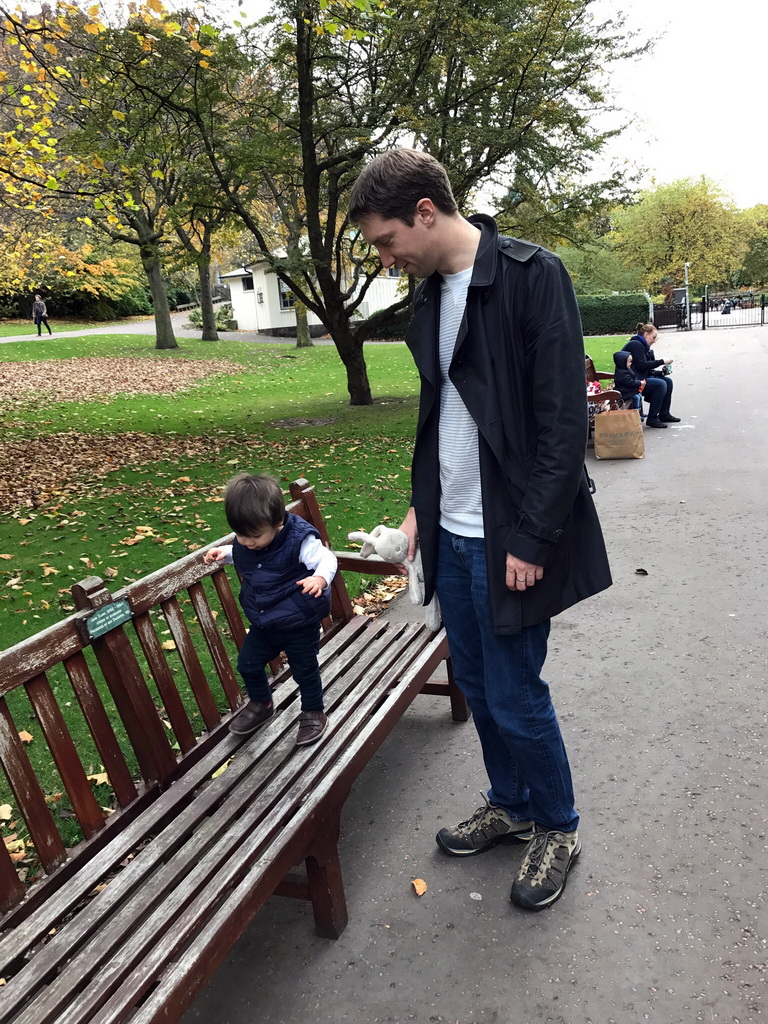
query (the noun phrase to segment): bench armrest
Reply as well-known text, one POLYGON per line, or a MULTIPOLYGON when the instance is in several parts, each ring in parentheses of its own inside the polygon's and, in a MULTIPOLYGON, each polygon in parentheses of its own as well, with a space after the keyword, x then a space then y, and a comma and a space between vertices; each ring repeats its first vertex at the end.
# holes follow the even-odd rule
POLYGON ((358 551, 333 551, 339 562, 339 570, 353 571, 368 575, 400 575, 396 564, 385 561, 378 556, 373 555, 367 558, 363 558, 358 551))

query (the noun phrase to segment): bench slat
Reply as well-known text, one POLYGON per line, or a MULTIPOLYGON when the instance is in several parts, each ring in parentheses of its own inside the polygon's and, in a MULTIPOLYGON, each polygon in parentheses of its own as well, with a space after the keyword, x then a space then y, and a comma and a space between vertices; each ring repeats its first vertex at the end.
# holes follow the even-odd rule
POLYGON ((218 569, 211 577, 238 650, 242 647, 245 637, 245 628, 242 617, 238 609, 236 600, 232 591, 227 574, 223 569, 218 569))
POLYGON ((217 627, 202 583, 196 583, 191 586, 188 591, 192 604, 214 664, 230 709, 234 710, 241 702, 240 690, 239 685, 217 627))
POLYGON ((19 877, 13 861, 4 842, 0 841, 0 911, 4 912, 11 909, 22 900, 26 892, 26 887, 19 877))
POLYGON ((46 871, 50 871, 66 859, 66 850, 52 817, 41 788, 22 743, 5 699, 0 697, 0 759, 14 793, 19 810, 27 825, 38 856, 46 871))
POLYGON ((86 836, 90 838, 104 826, 104 816, 95 798, 91 784, 87 778, 73 741, 66 727, 64 719, 45 675, 39 675, 24 685, 39 722, 74 810, 86 836))
POLYGON ((178 601, 175 596, 161 603, 161 607, 171 631, 171 633, 204 722, 207 729, 211 729, 217 725, 221 717, 214 697, 201 664, 178 601))
POLYGON ((76 624, 78 620, 83 618, 82 613, 70 617, 13 646, 0 653, 0 696, 9 693, 27 680, 41 673, 48 671, 63 660, 81 650, 83 645, 76 624))
MULTIPOLYGON (((292 785, 299 785, 304 799, 305 759, 322 755, 323 751, 294 751, 292 719, 281 732, 278 744, 269 748, 263 734, 253 741, 253 760, 245 750, 223 775, 210 784, 203 802, 207 806, 188 809, 186 829, 194 828, 196 811, 207 811, 212 789, 231 790, 226 802, 194 832, 187 844, 161 866, 144 887, 136 890, 134 899, 122 905, 115 918, 102 924, 94 939, 74 955, 73 923, 66 925, 34 962, 58 944, 69 958, 66 971, 28 1007, 29 1019, 39 1023, 67 1020, 67 1007, 77 1014, 71 1019, 82 1020, 85 1007, 96 1005, 108 995, 109 980, 116 984, 129 961, 129 949, 136 947, 140 953, 149 945, 157 945, 159 936, 171 927, 180 889, 186 893, 179 911, 192 895, 205 893, 204 905, 213 898, 205 882, 246 838, 264 815, 275 828, 273 804, 292 785), (112 971, 102 961, 120 942, 119 954, 112 971), (257 748, 268 749, 268 759, 255 760, 257 748), (87 984, 82 996, 73 1003, 73 990, 87 984), (138 925, 140 918, 155 904, 151 917, 138 925), (98 980, 88 983, 98 969, 98 980), (255 786, 252 775, 258 775, 255 786)), ((419 641, 420 630, 404 626, 386 636, 386 629, 370 630, 378 636, 361 657, 353 659, 350 673, 343 681, 342 693, 334 694, 334 702, 342 697, 342 705, 334 706, 332 722, 338 723, 339 733, 346 734, 345 719, 367 697, 368 706, 382 698, 376 687, 399 653, 391 647, 391 638, 408 631, 407 644, 419 641), (371 663, 365 683, 361 684, 360 661, 371 663)), ((168 835, 158 850, 146 850, 123 873, 136 872, 143 857, 154 862, 156 854, 167 856, 168 835)), ((98 897, 98 901, 109 894, 111 888, 121 882, 121 876, 98 897)), ((30 982, 29 967, 19 980, 30 982)), ((167 831, 173 833, 176 823, 172 823, 167 831)))
POLYGON ((123 627, 117 627, 94 641, 92 647, 137 757, 143 777, 148 782, 161 780, 173 771, 176 761, 164 728, 161 724, 129 639, 123 627))
POLYGON ((111 723, 90 672, 88 665, 82 652, 78 652, 71 657, 66 659, 64 664, 75 695, 100 755, 102 763, 121 807, 125 807, 136 798, 137 791, 111 723))
POLYGON ((153 623, 148 613, 142 613, 132 621, 154 680, 158 688, 165 710, 182 753, 187 753, 196 746, 196 737, 167 661, 164 655, 153 623))

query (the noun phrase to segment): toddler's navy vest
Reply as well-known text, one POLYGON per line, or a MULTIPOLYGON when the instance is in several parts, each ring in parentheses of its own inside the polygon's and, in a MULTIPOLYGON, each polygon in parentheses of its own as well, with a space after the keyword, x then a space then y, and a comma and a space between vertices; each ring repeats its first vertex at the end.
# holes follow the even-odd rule
POLYGON ((303 519, 291 513, 286 513, 283 527, 269 546, 259 550, 252 550, 233 540, 233 562, 242 578, 240 601, 247 617, 254 626, 265 629, 277 628, 282 629, 304 627, 317 623, 331 612, 331 586, 327 587, 319 598, 304 594, 296 582, 312 574, 308 567, 300 561, 300 548, 307 537, 319 537, 318 531, 303 519))

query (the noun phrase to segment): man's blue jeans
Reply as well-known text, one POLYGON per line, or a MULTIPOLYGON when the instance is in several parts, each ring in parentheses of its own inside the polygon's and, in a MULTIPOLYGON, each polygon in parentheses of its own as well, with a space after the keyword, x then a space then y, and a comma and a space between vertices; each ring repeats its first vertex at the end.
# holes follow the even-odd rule
POLYGON ((568 760, 547 683, 539 677, 547 654, 549 621, 524 628, 520 635, 493 635, 488 594, 484 539, 457 536, 441 528, 436 580, 437 592, 449 642, 455 680, 465 695, 475 721, 490 782, 489 800, 507 811, 514 820, 531 820, 549 830, 572 831, 579 826, 568 760))

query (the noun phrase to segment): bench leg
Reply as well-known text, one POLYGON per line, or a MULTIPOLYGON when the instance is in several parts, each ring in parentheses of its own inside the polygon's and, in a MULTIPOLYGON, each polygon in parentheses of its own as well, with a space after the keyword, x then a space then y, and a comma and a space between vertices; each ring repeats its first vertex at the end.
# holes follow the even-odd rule
POLYGON ((330 827, 327 834, 319 838, 311 853, 305 860, 310 898, 312 902, 317 936, 335 939, 341 935, 348 921, 348 916, 338 850, 339 821, 335 827, 330 827))
POLYGON ((446 662, 448 681, 448 691, 451 705, 452 719, 455 721, 467 722, 471 716, 471 713, 468 707, 465 696, 455 681, 452 668, 452 659, 449 657, 446 662))

